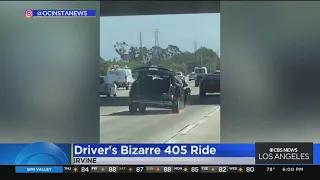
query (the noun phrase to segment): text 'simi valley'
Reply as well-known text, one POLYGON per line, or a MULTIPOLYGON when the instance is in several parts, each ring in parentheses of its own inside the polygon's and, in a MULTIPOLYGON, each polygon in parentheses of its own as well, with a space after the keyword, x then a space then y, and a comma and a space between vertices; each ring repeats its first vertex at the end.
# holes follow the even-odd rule
POLYGON ((38 167, 40 168, 27 168, 27 171, 38 172, 48 172, 52 171, 52 168, 42 168, 38 167))

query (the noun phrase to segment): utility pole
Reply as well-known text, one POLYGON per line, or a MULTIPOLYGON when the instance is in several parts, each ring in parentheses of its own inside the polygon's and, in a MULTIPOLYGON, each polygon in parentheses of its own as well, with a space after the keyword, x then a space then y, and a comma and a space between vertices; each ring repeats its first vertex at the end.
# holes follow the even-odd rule
POLYGON ((201 55, 200 56, 200 64, 202 68, 203 65, 203 48, 201 46, 200 51, 201 55))
POLYGON ((155 44, 156 50, 155 55, 157 56, 158 60, 160 60, 159 47, 160 47, 159 44, 159 30, 157 29, 155 29, 154 34, 155 32, 154 36, 155 40, 155 44))
POLYGON ((194 53, 198 50, 197 47, 197 41, 194 41, 194 53))
POLYGON ((155 29, 154 34, 155 32, 154 37, 155 43, 155 47, 159 47, 159 29, 155 29))
POLYGON ((219 69, 217 70, 221 70, 221 63, 220 59, 219 50, 216 51, 218 52, 216 52, 219 59, 218 62, 218 68, 216 64, 216 70, 219 69))
POLYGON ((144 55, 143 51, 142 38, 142 32, 140 32, 139 35, 140 46, 140 50, 141 62, 144 62, 144 55))
POLYGON ((199 58, 197 54, 196 54, 198 49, 197 46, 197 42, 195 39, 194 44, 194 49, 195 59, 196 57, 195 61, 198 61, 199 58))

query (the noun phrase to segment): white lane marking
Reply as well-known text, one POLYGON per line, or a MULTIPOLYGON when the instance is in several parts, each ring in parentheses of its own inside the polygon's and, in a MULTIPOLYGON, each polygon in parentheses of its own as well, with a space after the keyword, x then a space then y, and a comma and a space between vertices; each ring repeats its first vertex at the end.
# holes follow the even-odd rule
POLYGON ((179 130, 179 134, 184 135, 185 135, 195 127, 198 125, 196 124, 191 124, 193 125, 189 125, 184 128, 180 131, 179 130))
POLYGON ((199 125, 204 123, 208 120, 204 118, 202 119, 195 124, 199 125))
POLYGON ((220 110, 220 107, 215 108, 213 111, 212 111, 207 114, 201 118, 199 119, 200 120, 192 124, 190 124, 185 127, 178 132, 175 136, 168 140, 169 141, 173 139, 175 137, 179 135, 187 135, 188 133, 189 132, 197 126, 204 123, 208 120, 208 117, 211 117, 209 116, 214 114, 212 113, 218 110, 216 109, 220 110))

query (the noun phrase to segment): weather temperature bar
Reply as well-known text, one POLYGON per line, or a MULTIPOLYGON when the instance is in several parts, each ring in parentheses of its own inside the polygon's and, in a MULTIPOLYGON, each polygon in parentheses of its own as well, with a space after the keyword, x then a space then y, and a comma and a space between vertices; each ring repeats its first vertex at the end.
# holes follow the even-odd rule
MULTIPOLYGON (((171 166, 65 166, 64 168, 64 172, 73 173, 233 173, 231 172, 238 173, 245 173, 245 169, 250 167, 245 166, 241 167, 233 166, 173 166, 169 165, 171 166)), ((254 169, 250 169, 250 171, 254 172, 254 169)))
POLYGON ((255 165, 245 166, 241 165, 237 166, 181 166, 173 166, 168 166, 64 166, 64 173, 261 173, 284 172, 310 172, 320 170, 320 166, 294 166, 296 165, 288 166, 279 166, 255 165))

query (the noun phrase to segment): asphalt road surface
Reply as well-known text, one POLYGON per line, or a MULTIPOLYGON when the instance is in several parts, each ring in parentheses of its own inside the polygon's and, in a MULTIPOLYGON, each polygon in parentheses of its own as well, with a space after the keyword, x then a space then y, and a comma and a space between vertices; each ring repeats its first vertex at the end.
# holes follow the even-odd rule
POLYGON ((118 93, 118 97, 112 97, 108 98, 104 97, 100 97, 100 139, 101 143, 220 143, 220 94, 210 94, 204 97, 199 98, 199 92, 198 87, 194 87, 194 81, 189 81, 188 83, 191 93, 188 105, 185 109, 181 110, 179 114, 172 114, 171 110, 152 108, 147 108, 146 114, 141 114, 131 115, 128 110, 128 90, 119 89, 118 93))

